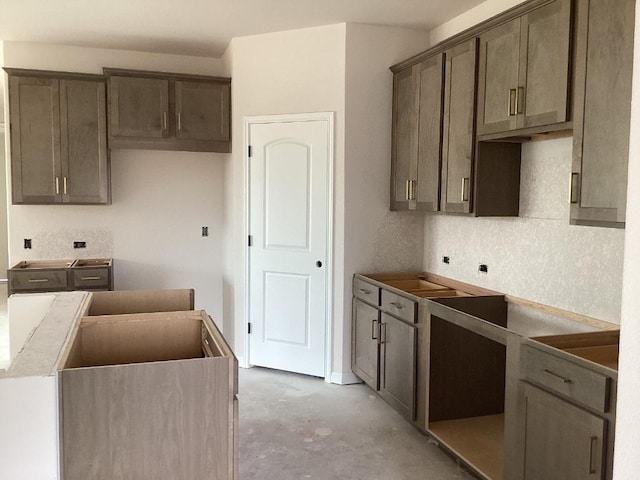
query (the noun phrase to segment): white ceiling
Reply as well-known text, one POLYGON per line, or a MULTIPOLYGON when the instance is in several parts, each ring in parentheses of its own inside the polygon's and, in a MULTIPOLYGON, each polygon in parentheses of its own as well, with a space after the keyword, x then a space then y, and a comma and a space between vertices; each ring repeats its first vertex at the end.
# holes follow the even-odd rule
POLYGON ((40 42, 101 48, 109 48, 212 57, 220 57, 233 37, 345 22, 376 24, 429 30, 479 4, 485 0, 0 0, 0 40, 40 42))

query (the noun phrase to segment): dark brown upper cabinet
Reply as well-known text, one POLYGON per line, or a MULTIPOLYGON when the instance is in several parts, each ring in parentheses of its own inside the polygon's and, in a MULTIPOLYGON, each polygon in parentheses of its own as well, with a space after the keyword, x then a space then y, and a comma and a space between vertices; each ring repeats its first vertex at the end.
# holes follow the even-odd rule
POLYGON ((105 204, 110 203, 109 166, 107 143, 105 78, 101 76, 5 68, 9 76, 9 99, 10 115, 12 198, 14 204, 105 204))
POLYGON ((570 220, 572 224, 617 227, 625 227, 627 173, 628 167, 634 32, 634 16, 635 0, 581 0, 576 3, 576 47, 575 112, 573 146, 573 162, 571 182, 571 207, 570 220))
POLYGON ((105 68, 104 72, 108 77, 110 148, 129 148, 221 152, 230 152, 231 145, 230 124, 230 79, 224 78, 137 71, 105 68))
MULTIPOLYGON (((516 130, 564 123, 569 120, 571 56, 571 0, 557 0, 543 5, 480 34, 480 59, 478 83, 478 114, 477 129, 478 135, 496 134, 516 130)), ((568 128, 561 124, 558 128, 568 128)))

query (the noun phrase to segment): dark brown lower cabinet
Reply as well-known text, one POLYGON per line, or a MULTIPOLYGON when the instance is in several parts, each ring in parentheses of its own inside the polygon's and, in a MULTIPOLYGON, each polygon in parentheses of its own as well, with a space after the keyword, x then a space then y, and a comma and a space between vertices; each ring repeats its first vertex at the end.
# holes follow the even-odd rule
POLYGON ((379 386, 378 381, 379 345, 378 341, 379 335, 379 311, 375 308, 359 300, 354 299, 353 312, 353 330, 352 359, 352 369, 354 373, 373 389, 377 390, 379 386))
POLYGON ((380 327, 380 395, 405 417, 411 420, 415 418, 416 407, 415 402, 417 328, 386 313, 382 313, 380 327))
POLYGON ((605 448, 606 420, 528 383, 524 383, 525 399, 525 455, 524 476, 525 480, 580 480, 604 478, 605 468, 604 456, 605 448))

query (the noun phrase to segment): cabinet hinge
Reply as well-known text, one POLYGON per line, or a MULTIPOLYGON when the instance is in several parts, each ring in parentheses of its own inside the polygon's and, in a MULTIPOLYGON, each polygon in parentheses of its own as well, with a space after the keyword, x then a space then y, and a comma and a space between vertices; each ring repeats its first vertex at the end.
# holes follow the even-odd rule
POLYGON ((248 237, 248 245, 250 248, 253 244, 252 236, 250 234, 248 237))
POLYGON ((249 321, 248 326, 248 334, 251 334, 252 332, 252 325, 249 321))
POLYGON ((251 158, 252 156, 252 148, 249 144, 248 149, 248 157, 251 158))

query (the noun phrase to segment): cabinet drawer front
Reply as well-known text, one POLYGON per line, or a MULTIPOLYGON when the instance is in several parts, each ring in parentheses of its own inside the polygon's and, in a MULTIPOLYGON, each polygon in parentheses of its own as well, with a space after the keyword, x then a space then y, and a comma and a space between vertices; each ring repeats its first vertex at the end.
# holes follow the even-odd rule
POLYGON ((600 412, 609 412, 610 385, 611 378, 556 356, 524 344, 522 352, 524 378, 539 384, 554 392, 558 393, 600 412))
POLYGON ((64 290, 67 286, 67 270, 48 270, 46 271, 10 272, 9 279, 12 292, 23 291, 43 291, 64 290))
POLYGON ((372 305, 378 306, 379 302, 380 288, 374 285, 360 279, 355 279, 354 281, 353 290, 354 296, 372 305))
POLYGON ((398 318, 410 323, 416 323, 416 318, 417 302, 405 297, 386 290, 382 290, 382 295, 381 300, 382 310, 391 314, 398 318))
POLYGON ((84 269, 72 270, 72 281, 74 287, 107 288, 109 285, 109 272, 107 268, 92 268, 84 269))

